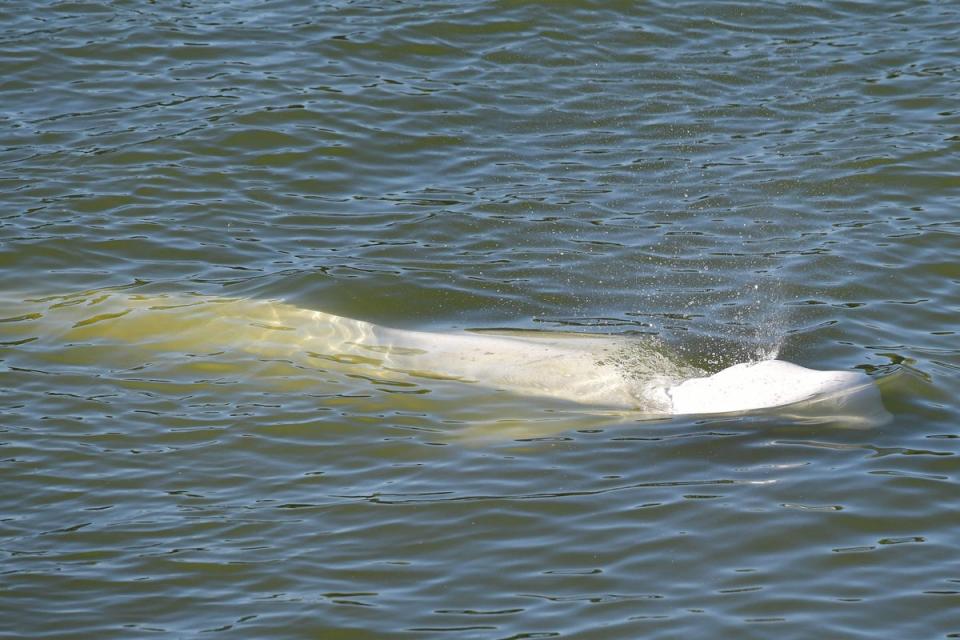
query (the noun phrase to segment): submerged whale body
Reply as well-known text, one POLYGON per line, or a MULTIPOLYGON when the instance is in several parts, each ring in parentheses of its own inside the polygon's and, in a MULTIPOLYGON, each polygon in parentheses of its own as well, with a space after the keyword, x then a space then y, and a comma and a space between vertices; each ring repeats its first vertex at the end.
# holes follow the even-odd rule
POLYGON ((519 393, 560 398, 585 404, 637 411, 658 415, 721 414, 790 407, 794 417, 843 417, 849 422, 877 422, 886 419, 876 384, 860 372, 812 370, 780 359, 736 364, 711 375, 684 362, 654 338, 542 332, 482 332, 436 333, 398 330, 366 324, 365 345, 384 348, 384 366, 405 370, 429 371, 519 393))
POLYGON ((107 340, 120 341, 151 349, 188 353, 198 349, 240 349, 265 358, 299 360, 373 369, 401 375, 458 380, 525 395, 557 398, 582 404, 659 415, 708 414, 742 412, 783 407, 815 407, 819 416, 883 411, 876 385, 863 373, 812 370, 780 360, 738 364, 711 375, 684 362, 656 338, 533 331, 486 331, 432 332, 396 329, 277 302, 192 296, 150 296, 112 292, 98 292, 31 300, 37 308, 29 317, 43 317, 67 344, 107 340))

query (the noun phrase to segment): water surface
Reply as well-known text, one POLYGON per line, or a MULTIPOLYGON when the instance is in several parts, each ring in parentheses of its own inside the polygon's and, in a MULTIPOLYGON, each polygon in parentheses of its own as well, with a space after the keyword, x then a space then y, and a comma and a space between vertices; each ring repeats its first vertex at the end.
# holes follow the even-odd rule
POLYGON ((0 266, 0 475, 1 633, 23 637, 566 638, 946 638, 960 634, 958 481, 960 218, 959 9, 950 2, 823 3, 659 2, 276 2, 189 3, 12 2, 0 7, 0 266), (104 289, 115 295, 194 295, 275 300, 397 327, 441 330, 492 327, 652 335, 706 370, 773 354, 810 367, 863 371, 879 381, 891 422, 864 430, 839 420, 811 424, 768 414, 652 420, 429 378, 393 380, 315 361, 310 365, 215 345, 162 349, 165 327, 146 320, 141 341, 111 336, 107 317, 81 342, 30 301, 93 301, 104 289))

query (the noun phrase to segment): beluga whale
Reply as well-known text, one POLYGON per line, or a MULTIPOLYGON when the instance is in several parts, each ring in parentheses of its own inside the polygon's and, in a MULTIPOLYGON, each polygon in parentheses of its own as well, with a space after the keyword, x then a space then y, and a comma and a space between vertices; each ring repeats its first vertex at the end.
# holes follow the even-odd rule
POLYGON ((29 299, 24 329, 35 333, 40 322, 48 335, 58 335, 63 344, 127 343, 142 349, 183 353, 239 350, 266 359, 296 361, 417 378, 453 380, 529 397, 555 398, 572 403, 655 416, 740 413, 771 410, 809 415, 811 406, 818 417, 876 415, 883 412, 877 385, 863 372, 815 370, 777 359, 740 363, 712 373, 689 364, 656 337, 524 330, 483 330, 427 331, 392 328, 276 301, 227 298, 188 294, 145 294, 102 290, 69 295, 29 299))

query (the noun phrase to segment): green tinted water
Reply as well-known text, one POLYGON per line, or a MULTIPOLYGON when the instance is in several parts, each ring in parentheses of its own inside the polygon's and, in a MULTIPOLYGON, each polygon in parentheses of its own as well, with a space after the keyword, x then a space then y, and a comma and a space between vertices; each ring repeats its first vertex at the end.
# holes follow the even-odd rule
POLYGON ((9 3, 0 8, 0 262, 4 275, 0 329, 0 633, 16 637, 223 637, 651 638, 943 638, 959 633, 957 404, 960 220, 958 10, 953 3, 693 3, 559 2, 299 3, 9 3), (879 380, 891 423, 859 430, 842 421, 811 425, 771 415, 649 420, 431 378, 388 379, 363 370, 264 356, 225 339, 183 348, 183 328, 143 318, 142 337, 111 334, 106 317, 81 341, 32 299, 107 288, 129 295, 183 294, 276 300, 396 327, 438 329, 505 327, 653 334, 708 370, 771 353, 809 367, 863 370, 879 380))

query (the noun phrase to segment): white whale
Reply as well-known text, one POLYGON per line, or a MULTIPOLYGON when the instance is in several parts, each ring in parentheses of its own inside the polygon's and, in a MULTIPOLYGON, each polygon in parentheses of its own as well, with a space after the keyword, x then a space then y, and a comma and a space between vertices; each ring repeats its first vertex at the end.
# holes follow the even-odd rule
POLYGON ((351 328, 349 342, 352 353, 379 354, 382 366, 398 371, 421 372, 468 381, 525 395, 553 397, 590 405, 637 411, 657 415, 720 414, 789 407, 802 411, 796 415, 835 415, 858 421, 869 414, 871 423, 883 412, 877 387, 867 375, 858 372, 813 370, 780 359, 736 364, 711 375, 685 363, 654 338, 542 332, 475 332, 441 333, 398 330, 322 314, 316 317, 319 322, 339 324, 342 329, 351 328))
POLYGON ((549 397, 598 407, 639 412, 653 416, 734 413, 783 408, 799 414, 830 418, 833 414, 856 418, 868 415, 871 423, 883 411, 877 387, 869 377, 858 372, 812 370, 779 359, 738 364, 711 375, 686 363, 659 341, 648 337, 530 331, 476 331, 432 332, 395 329, 278 302, 188 295, 143 295, 99 291, 30 300, 34 311, 23 316, 32 319, 27 328, 43 318, 47 333, 57 333, 65 345, 113 339, 157 351, 244 350, 265 358, 299 360, 420 377, 452 379, 533 397, 549 397))

